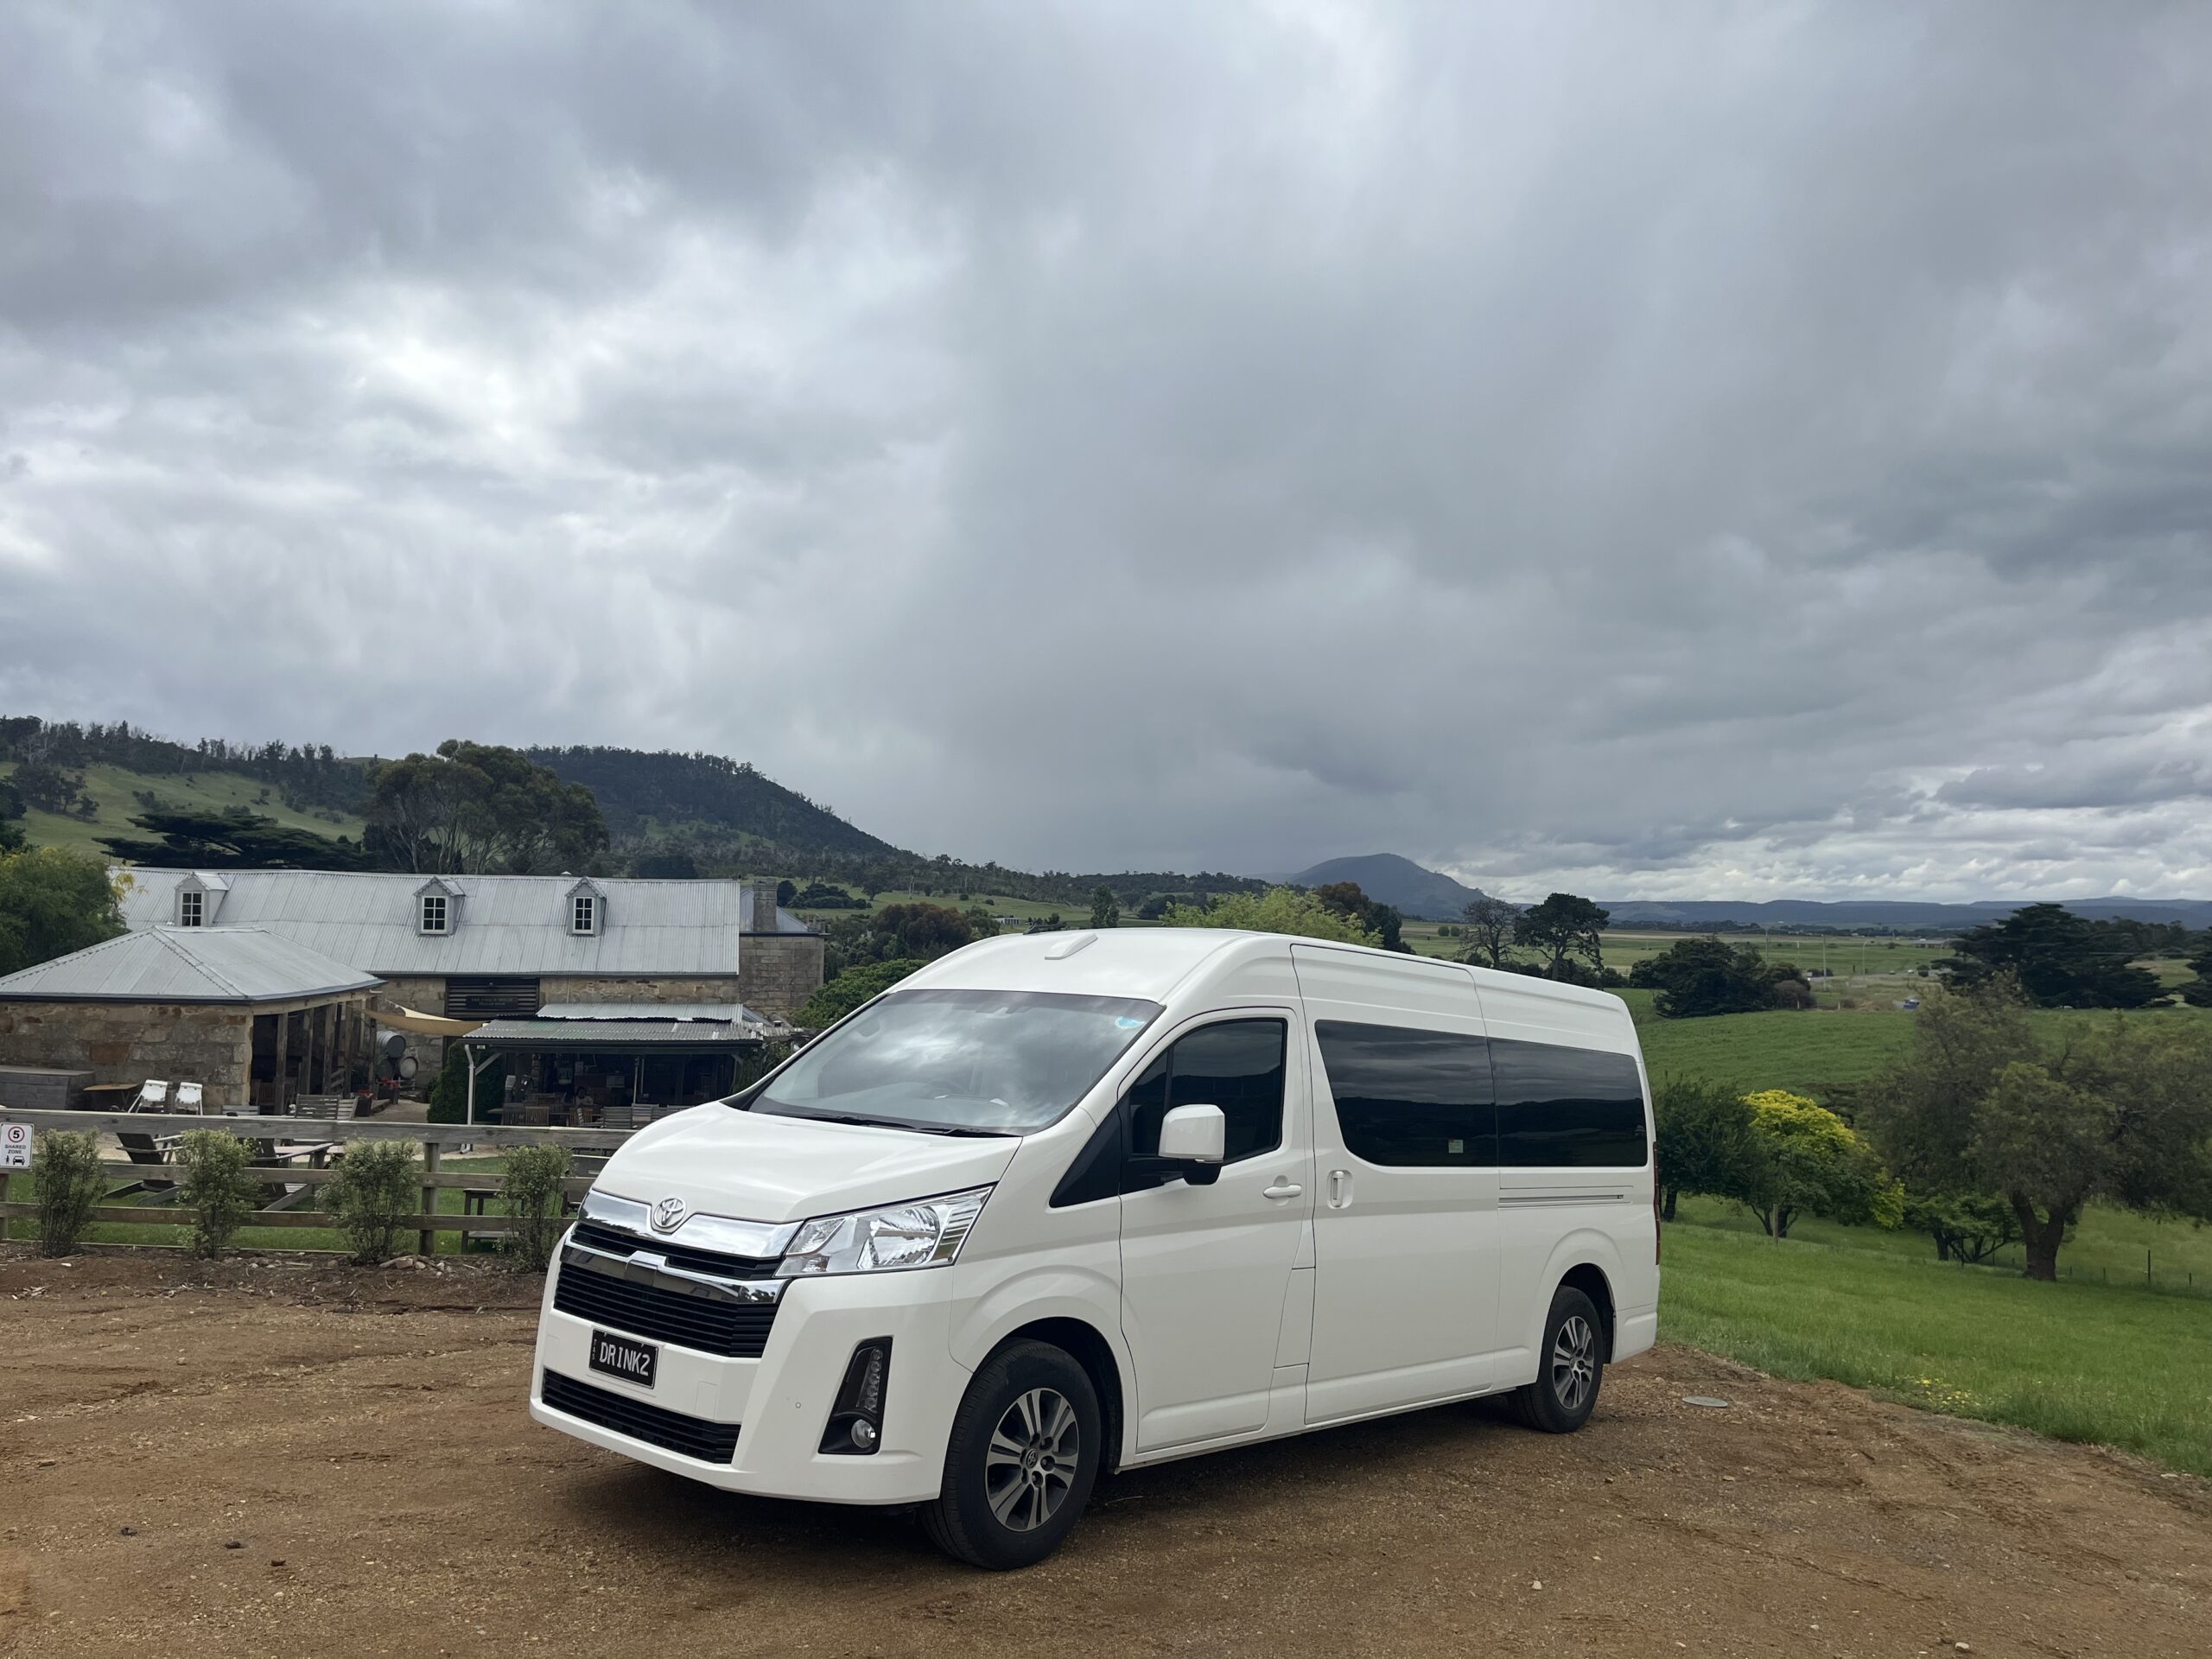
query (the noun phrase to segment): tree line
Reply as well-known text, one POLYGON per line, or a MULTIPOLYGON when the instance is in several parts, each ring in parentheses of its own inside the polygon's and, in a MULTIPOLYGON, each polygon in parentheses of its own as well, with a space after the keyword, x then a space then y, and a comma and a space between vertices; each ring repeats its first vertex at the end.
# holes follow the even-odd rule
MULTIPOLYGON (((1681 938, 1622 975, 1602 961, 1602 935, 1611 918, 1606 909, 1580 895, 1557 892, 1526 908, 1486 895, 1467 905, 1458 932, 1469 942, 1460 958, 1480 965, 1595 986, 1626 986, 1655 990, 1654 1011, 1664 1019, 1813 1007, 1811 978, 1791 961, 1768 957, 1758 945, 1708 936, 1681 938)), ((2191 1005, 2212 1007, 2212 929, 2196 932, 2178 924, 2085 918, 2051 902, 2024 906, 1999 920, 1964 931, 1951 941, 1953 954, 1931 963, 1932 972, 1954 987, 1969 989, 2004 976, 2027 1001, 2039 1007, 2123 1009, 2154 1007, 2177 994, 2191 1005), (2140 963, 2148 957, 2183 957, 2194 977, 2171 988, 2140 963)))

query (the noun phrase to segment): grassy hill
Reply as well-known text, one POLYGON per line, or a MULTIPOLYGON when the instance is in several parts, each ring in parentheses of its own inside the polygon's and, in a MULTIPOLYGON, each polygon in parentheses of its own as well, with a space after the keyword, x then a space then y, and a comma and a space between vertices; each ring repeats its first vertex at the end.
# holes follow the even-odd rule
MULTIPOLYGON (((31 810, 22 822, 33 844, 62 846, 104 855, 99 837, 137 834, 129 821, 132 815, 146 810, 142 796, 150 794, 167 805, 218 812, 243 809, 272 818, 281 824, 327 836, 341 836, 359 840, 365 826, 359 817, 332 808, 302 810, 286 805, 270 784, 226 770, 188 773, 144 773, 111 765, 95 763, 83 767, 82 794, 91 799, 96 810, 92 817, 31 810)), ((0 780, 12 775, 16 763, 0 761, 0 780)))

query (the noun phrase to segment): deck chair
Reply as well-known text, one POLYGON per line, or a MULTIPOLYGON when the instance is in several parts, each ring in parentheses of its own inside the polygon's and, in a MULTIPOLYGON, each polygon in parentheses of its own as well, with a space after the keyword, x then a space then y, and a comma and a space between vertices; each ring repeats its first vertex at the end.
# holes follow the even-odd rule
MULTIPOLYGON (((117 1141, 131 1164, 166 1168, 181 1136, 173 1135, 157 1136, 149 1132, 117 1132, 117 1141)), ((165 1080, 144 1079, 137 1096, 124 1109, 126 1113, 167 1111, 172 1085, 165 1080)), ((140 1192, 168 1191, 175 1188, 172 1181, 143 1178, 111 1196, 124 1196, 140 1192)))
POLYGON ((176 1084, 171 1109, 179 1114, 204 1115, 204 1086, 199 1082, 181 1082, 176 1084))

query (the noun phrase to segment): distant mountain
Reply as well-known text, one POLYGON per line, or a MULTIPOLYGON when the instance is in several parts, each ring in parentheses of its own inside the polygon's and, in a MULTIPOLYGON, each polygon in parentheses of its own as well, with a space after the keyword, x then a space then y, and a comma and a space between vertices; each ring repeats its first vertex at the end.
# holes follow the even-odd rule
MULTIPOLYGON (((1755 901, 1601 900, 1615 925, 1649 925, 1702 926, 1734 923, 1770 926, 1884 927, 1965 928, 1999 920, 2033 899, 1967 902, 1776 900, 1755 901)), ((2183 924, 2193 928, 2212 925, 2212 900, 2110 898, 2062 900, 2069 911, 2087 917, 2183 924)))
POLYGON ((1383 854, 1332 859, 1288 878, 1294 884, 1309 888, 1341 881, 1356 882, 1369 899, 1394 906, 1410 919, 1457 920, 1467 904, 1484 894, 1397 855, 1383 854))

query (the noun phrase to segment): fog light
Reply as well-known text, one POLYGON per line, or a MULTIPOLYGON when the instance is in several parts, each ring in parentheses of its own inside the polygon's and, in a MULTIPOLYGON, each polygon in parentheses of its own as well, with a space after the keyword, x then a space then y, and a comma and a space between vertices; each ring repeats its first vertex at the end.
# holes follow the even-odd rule
POLYGON ((892 1338, 887 1337, 867 1339, 855 1347, 836 1397, 818 1450, 824 1454, 870 1455, 877 1449, 880 1440, 892 1338))

